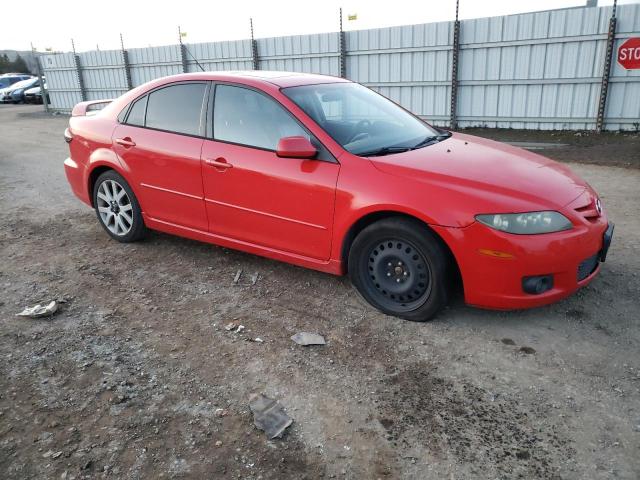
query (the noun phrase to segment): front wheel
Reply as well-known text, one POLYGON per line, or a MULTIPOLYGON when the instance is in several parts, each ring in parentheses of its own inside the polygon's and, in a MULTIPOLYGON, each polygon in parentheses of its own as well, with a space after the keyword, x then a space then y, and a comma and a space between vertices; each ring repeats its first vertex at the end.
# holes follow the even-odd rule
POLYGON ((448 252, 438 237, 424 225, 415 220, 397 217, 383 220, 370 225, 361 231, 354 240, 349 253, 348 264, 349 275, 354 286, 364 299, 382 312, 412 321, 428 321, 447 303, 451 283, 448 252))
POLYGON ((99 175, 94 186, 93 198, 95 210, 100 223, 108 234, 117 241, 124 243, 133 242, 140 239, 145 235, 146 231, 140 206, 131 188, 124 178, 112 169, 99 175))

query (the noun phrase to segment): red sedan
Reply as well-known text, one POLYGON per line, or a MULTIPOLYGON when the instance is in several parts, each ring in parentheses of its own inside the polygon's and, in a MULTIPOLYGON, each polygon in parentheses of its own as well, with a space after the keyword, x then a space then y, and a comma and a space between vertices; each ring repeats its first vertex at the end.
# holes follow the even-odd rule
POLYGON ((386 313, 412 320, 428 320, 444 305, 460 279, 467 304, 496 309, 537 307, 563 298, 593 280, 605 258, 613 229, 594 190, 567 168, 540 155, 492 141, 435 128, 372 90, 344 79, 315 75, 256 71, 252 72, 184 74, 155 80, 130 91, 97 112, 90 111, 100 102, 82 102, 74 108, 65 137, 71 150, 64 169, 75 195, 94 209, 107 234, 121 242, 136 241, 152 229, 237 249, 334 274, 348 273, 358 292, 371 304, 386 313))

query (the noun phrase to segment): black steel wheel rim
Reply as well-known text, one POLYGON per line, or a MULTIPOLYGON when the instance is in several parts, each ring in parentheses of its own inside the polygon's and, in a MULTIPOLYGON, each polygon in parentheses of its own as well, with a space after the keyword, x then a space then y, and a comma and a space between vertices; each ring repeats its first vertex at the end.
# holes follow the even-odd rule
POLYGON ((427 301, 431 293, 433 281, 431 269, 424 255, 410 242, 397 238, 390 238, 383 241, 378 241, 369 248, 366 257, 366 271, 363 276, 366 287, 379 304, 392 311, 399 312, 408 312, 420 307, 427 301))

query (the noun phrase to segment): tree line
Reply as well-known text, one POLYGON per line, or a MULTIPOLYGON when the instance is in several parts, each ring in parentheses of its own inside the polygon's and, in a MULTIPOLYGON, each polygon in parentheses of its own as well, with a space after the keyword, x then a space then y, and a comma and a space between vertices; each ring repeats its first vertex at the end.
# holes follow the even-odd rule
POLYGON ((15 60, 11 61, 6 53, 0 56, 0 74, 9 73, 30 73, 29 69, 26 63, 23 58, 18 54, 15 60))

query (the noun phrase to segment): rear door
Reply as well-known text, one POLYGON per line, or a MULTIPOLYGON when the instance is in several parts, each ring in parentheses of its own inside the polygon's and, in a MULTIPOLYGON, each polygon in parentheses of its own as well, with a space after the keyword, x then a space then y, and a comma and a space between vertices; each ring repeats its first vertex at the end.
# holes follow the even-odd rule
POLYGON ((140 98, 133 103, 124 122, 118 125, 113 135, 114 149, 125 164, 144 213, 154 219, 207 232, 208 225, 206 211, 204 205, 200 158, 202 146, 206 98, 209 82, 189 82, 168 85, 155 90, 140 98))
POLYGON ((204 192, 210 231, 215 234, 262 246, 322 260, 328 260, 330 253, 336 183, 340 166, 327 150, 305 130, 296 119, 271 97, 262 92, 236 85, 219 84, 215 87, 213 120, 210 124, 213 130, 213 139, 205 140, 202 151, 204 192), (279 158, 274 150, 281 137, 303 135, 309 137, 320 151, 316 159, 279 158))

